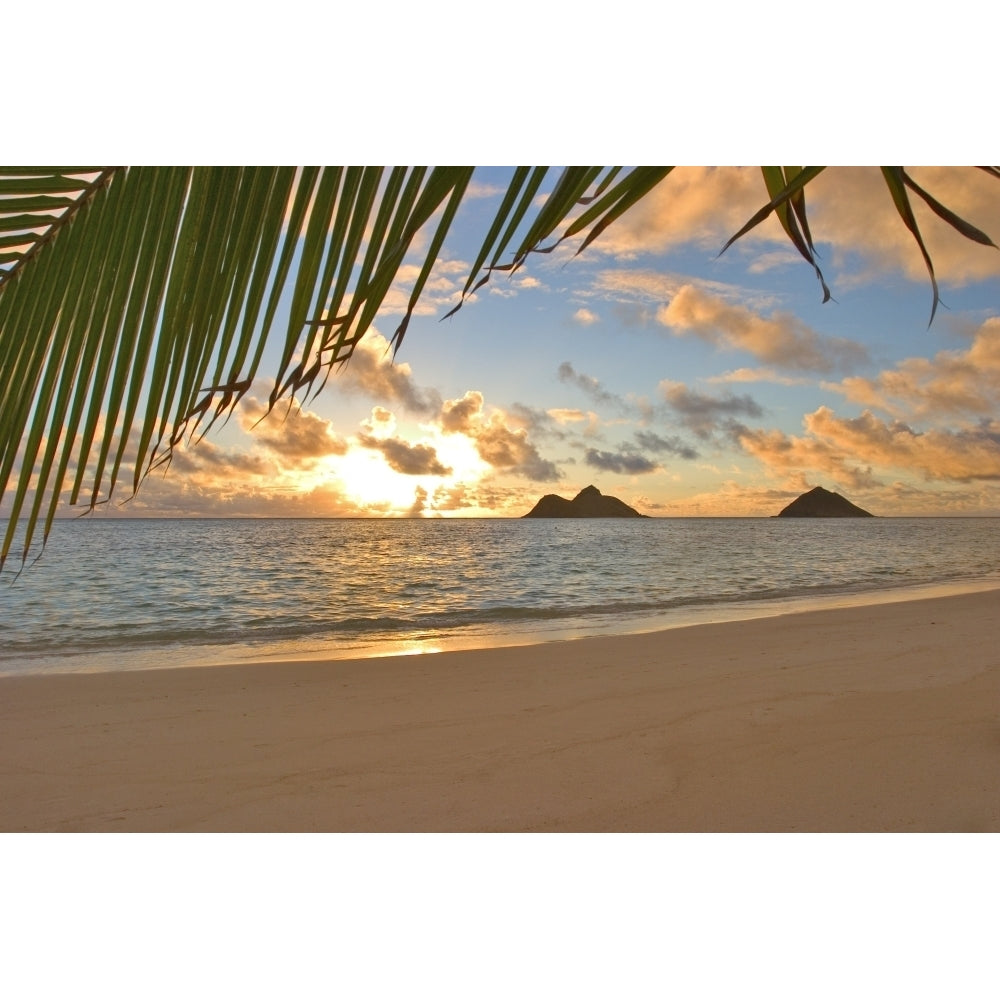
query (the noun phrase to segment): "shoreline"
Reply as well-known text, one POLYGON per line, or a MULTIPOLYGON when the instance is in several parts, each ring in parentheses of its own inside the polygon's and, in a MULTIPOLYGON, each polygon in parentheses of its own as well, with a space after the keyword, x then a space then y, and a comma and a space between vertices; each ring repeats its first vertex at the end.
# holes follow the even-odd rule
POLYGON ((1000 578, 992 576, 891 587, 876 591, 866 590, 684 605, 660 611, 619 616, 582 616, 550 619, 532 624, 509 622, 460 627, 443 632, 411 633, 369 640, 320 638, 219 645, 182 645, 172 648, 157 646, 146 649, 140 647, 29 657, 26 666, 12 669, 0 657, 0 681, 5 677, 147 671, 186 667, 211 668, 259 663, 362 660, 474 650, 516 648, 600 637, 639 635, 710 624, 747 621, 839 608, 864 607, 1000 590, 1000 578))
POLYGON ((1000 657, 996 652, 996 590, 967 593, 865 604, 671 629, 528 645, 445 651, 429 656, 261 661, 219 667, 0 676, 0 829, 7 831, 692 831, 1000 831, 1000 657))

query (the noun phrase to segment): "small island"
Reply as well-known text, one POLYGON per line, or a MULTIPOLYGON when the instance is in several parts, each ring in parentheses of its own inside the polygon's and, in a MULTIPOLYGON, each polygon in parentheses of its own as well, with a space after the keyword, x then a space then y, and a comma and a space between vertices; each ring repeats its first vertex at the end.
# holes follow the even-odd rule
POLYGON ((816 487, 799 497, 783 509, 777 516, 782 517, 816 518, 875 517, 871 513, 855 505, 838 493, 829 491, 821 487, 816 487))
POLYGON ((647 517, 615 497, 602 495, 596 487, 589 485, 580 492, 572 501, 554 494, 548 494, 542 497, 523 518, 639 518, 647 517))

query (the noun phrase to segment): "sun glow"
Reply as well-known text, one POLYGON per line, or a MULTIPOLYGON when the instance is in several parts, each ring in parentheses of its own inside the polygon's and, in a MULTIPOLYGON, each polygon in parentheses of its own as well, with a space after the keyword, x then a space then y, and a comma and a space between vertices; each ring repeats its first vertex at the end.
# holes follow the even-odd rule
POLYGON ((340 481, 345 492, 358 503, 365 506, 382 506, 397 511, 405 511, 413 505, 418 481, 422 478, 401 474, 392 469, 379 454, 363 449, 352 449, 349 453, 330 462, 335 474, 340 481))
POLYGON ((361 506, 372 508, 373 512, 388 514, 432 513, 435 508, 435 493, 448 491, 461 484, 469 486, 479 481, 490 468, 477 454, 473 442, 461 435, 440 435, 435 433, 424 438, 420 443, 434 448, 441 464, 450 470, 448 475, 404 474, 390 467, 383 455, 371 449, 356 447, 343 456, 332 457, 326 461, 327 474, 337 480, 345 493, 361 506))

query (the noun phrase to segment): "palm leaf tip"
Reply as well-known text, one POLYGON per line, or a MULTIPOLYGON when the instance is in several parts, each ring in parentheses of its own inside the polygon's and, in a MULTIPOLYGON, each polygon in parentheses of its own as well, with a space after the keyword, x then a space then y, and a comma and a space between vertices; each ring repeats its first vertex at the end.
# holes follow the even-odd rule
MULTIPOLYGON (((940 202, 914 181, 912 177, 901 168, 899 176, 905 185, 916 193, 931 209, 937 216, 967 239, 976 243, 996 249, 1000 249, 988 235, 959 216, 940 202)), ((993 176, 1000 177, 1000 173, 993 176)))
POLYGON ((927 269, 932 288, 932 305, 928 327, 932 324, 938 306, 941 302, 939 288, 930 254, 921 233, 907 193, 906 174, 902 166, 884 166, 880 168, 885 182, 889 190, 895 207, 904 224, 915 239, 927 269))
POLYGON ((824 166, 792 167, 764 166, 761 170, 770 200, 750 218, 744 226, 725 243, 718 255, 720 257, 736 242, 757 227, 773 214, 800 255, 812 266, 823 291, 823 302, 831 301, 832 296, 819 266, 807 220, 804 197, 804 187, 824 170, 824 166))

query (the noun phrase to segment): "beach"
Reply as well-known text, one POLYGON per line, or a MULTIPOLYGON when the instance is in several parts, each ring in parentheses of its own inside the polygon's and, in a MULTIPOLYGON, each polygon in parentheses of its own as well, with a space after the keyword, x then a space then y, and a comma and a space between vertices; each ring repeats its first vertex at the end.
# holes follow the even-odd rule
POLYGON ((310 660, 100 673, 0 677, 0 828, 4 831, 434 831, 715 832, 1000 831, 1000 650, 997 643, 998 590, 816 611, 636 634, 361 660, 310 660))

